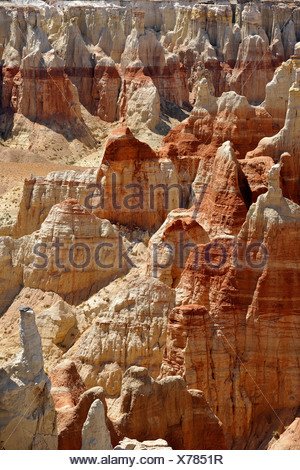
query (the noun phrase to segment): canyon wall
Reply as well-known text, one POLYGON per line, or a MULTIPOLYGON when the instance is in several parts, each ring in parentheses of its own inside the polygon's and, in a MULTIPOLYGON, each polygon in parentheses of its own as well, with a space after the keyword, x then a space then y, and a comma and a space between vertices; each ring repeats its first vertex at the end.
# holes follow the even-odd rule
MULTIPOLYGON (((143 125, 152 130, 159 124, 160 112, 168 102, 189 109, 195 104, 198 75, 204 67, 217 97, 223 92, 233 91, 245 97, 253 104, 261 103, 265 98, 265 87, 272 78, 275 68, 297 52, 297 43, 300 39, 299 8, 292 3, 282 4, 263 2, 259 4, 192 4, 188 2, 172 3, 142 1, 128 2, 117 4, 106 3, 74 5, 70 2, 38 3, 39 7, 14 4, 8 4, 0 7, 1 25, 1 46, 0 50, 1 70, 1 94, 0 105, 2 114, 10 112, 26 115, 31 121, 46 123, 59 129, 63 128, 62 120, 71 123, 70 132, 93 146, 93 142, 82 116, 81 105, 90 113, 108 122, 124 120, 131 126, 143 125)), ((1 135, 7 135, 7 119, 2 117, 1 135)))

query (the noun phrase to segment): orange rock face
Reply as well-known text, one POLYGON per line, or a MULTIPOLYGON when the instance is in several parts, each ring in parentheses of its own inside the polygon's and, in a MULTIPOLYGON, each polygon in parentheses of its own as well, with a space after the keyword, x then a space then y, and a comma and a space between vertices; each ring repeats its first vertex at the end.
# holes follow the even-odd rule
POLYGON ((255 157, 257 158, 249 159, 239 160, 239 163, 246 178, 251 191, 251 202, 254 203, 257 199, 260 194, 267 192, 268 187, 267 178, 267 174, 269 170, 270 170, 274 163, 273 159, 270 157, 255 157))
POLYGON ((97 399, 101 400, 106 410, 105 398, 101 387, 96 387, 90 389, 81 395, 78 403, 76 406, 69 408, 57 408, 57 415, 58 439, 58 450, 66 450, 68 449, 77 450, 81 449, 82 443, 82 439, 81 434, 83 425, 87 417, 91 404, 97 399))
POLYGON ((148 247, 148 274, 153 277, 157 278, 166 284, 174 287, 179 281, 189 254, 193 246, 209 241, 208 235, 201 225, 197 222, 193 209, 189 210, 182 210, 178 209, 170 212, 165 221, 158 231, 151 237, 148 247))
POLYGON ((11 104, 12 92, 14 81, 14 77, 17 75, 18 71, 18 67, 14 66, 16 67, 3 67, 1 71, 2 72, 1 101, 1 108, 6 109, 10 108, 11 104))
POLYGON ((17 238, 38 229, 48 215, 54 203, 63 201, 68 198, 75 198, 98 218, 105 219, 131 227, 135 225, 143 229, 153 231, 159 228, 170 211, 180 206, 188 206, 189 186, 184 183, 180 184, 178 172, 170 159, 164 157, 159 158, 156 152, 148 145, 135 138, 128 127, 122 127, 113 131, 108 142, 99 168, 94 168, 81 173, 73 172, 52 172, 44 178, 34 178, 30 180, 25 180, 22 199, 16 224, 11 229, 10 234, 17 238))
POLYGON ((163 146, 159 153, 165 155, 174 156, 188 155, 196 157, 214 156, 218 147, 222 145, 225 141, 230 140, 234 149, 237 153, 238 157, 243 158, 250 149, 254 149, 259 141, 264 136, 274 134, 272 118, 263 108, 250 106, 246 98, 233 92, 223 93, 220 98, 211 97, 210 107, 205 102, 203 96, 195 106, 191 116, 175 128, 170 131, 163 141, 163 146))
POLYGON ((115 121, 117 114, 117 103, 121 81, 119 74, 115 66, 104 62, 104 64, 98 65, 95 66, 92 94, 93 100, 93 113, 100 117, 103 121, 111 122, 115 121))
POLYGON ((101 400, 104 406, 105 414, 107 409, 103 389, 100 387, 95 387, 88 390, 87 391, 77 371, 75 363, 69 360, 65 360, 51 371, 50 378, 52 386, 51 391, 57 413, 58 449, 65 450, 69 449, 76 450, 81 449, 82 443, 82 428, 92 404, 96 399, 101 400))
POLYGON ((79 401, 81 394, 85 392, 86 388, 79 375, 77 371, 76 366, 73 361, 62 361, 59 365, 52 370, 49 376, 51 383, 51 394, 53 398, 55 405, 55 409, 61 408, 65 406, 69 406, 73 407, 77 405, 79 401))
POLYGON ((71 122, 81 119, 81 113, 77 91, 62 68, 45 68, 43 69, 33 66, 29 63, 27 68, 23 68, 14 76, 11 97, 11 106, 13 111, 24 115, 34 121, 45 122, 50 120, 59 122, 63 120, 67 120, 71 122))
POLYGON ((141 440, 153 440, 159 438, 165 439, 173 449, 226 449, 224 436, 221 423, 211 410, 201 391, 197 390, 187 390, 184 381, 178 377, 169 377, 157 382, 152 379, 145 368, 133 366, 128 369, 124 375, 119 406, 112 411, 120 416, 116 419, 109 413, 113 427, 119 440, 125 437, 133 438, 139 435, 141 440))
MULTIPOLYGON (((107 141, 104 157, 104 162, 128 160, 138 161, 144 159, 153 159, 157 158, 156 153, 152 150, 150 146, 145 143, 140 141, 134 137, 131 131, 128 127, 119 127, 111 132, 108 142, 107 141)), ((100 175, 97 177, 100 178, 100 175)))
MULTIPOLYGON (((202 195, 200 203, 196 202, 195 212, 197 220, 211 237, 221 234, 237 235, 246 218, 247 208, 251 200, 251 192, 246 178, 242 171, 230 142, 225 142, 218 150, 212 164, 212 174, 211 179, 202 195)), ((197 177, 201 180, 202 174, 197 177)))
POLYGON ((300 228, 299 223, 299 206, 282 197, 279 185, 279 166, 270 172, 268 192, 260 196, 255 204, 251 206, 244 224, 236 239, 216 238, 208 245, 202 245, 193 249, 177 289, 177 306, 170 315, 166 349, 162 369, 162 376, 181 374, 190 388, 202 388, 213 410, 223 422, 227 445, 234 448, 256 448, 265 446, 273 430, 283 426, 284 422, 290 422, 299 402, 299 375, 297 371, 297 349, 299 342, 294 326, 299 323, 299 308, 297 301, 300 279, 298 269, 300 228))
POLYGON ((103 188, 103 200, 94 211, 95 215, 102 218, 107 218, 112 221, 131 226, 135 225, 151 231, 157 229, 165 219, 166 215, 173 209, 179 206, 184 196, 184 191, 179 184, 177 172, 172 162, 166 158, 159 158, 156 153, 146 144, 137 140, 128 128, 123 127, 114 131, 108 141, 100 169, 97 174, 97 184, 103 188))

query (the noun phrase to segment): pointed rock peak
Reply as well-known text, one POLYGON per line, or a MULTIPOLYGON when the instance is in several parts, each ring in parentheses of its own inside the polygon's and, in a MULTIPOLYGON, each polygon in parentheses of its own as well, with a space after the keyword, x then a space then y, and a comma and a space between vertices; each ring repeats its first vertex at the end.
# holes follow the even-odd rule
POLYGON ((217 99, 214 95, 214 91, 211 83, 206 78, 202 78, 197 89, 196 101, 191 115, 197 115, 200 109, 205 109, 212 114, 216 113, 217 109, 217 99))
POLYGON ((87 418, 83 426, 82 431, 82 450, 108 450, 112 449, 110 434, 106 426, 105 419, 105 411, 104 406, 101 400, 96 399, 92 404, 89 410, 87 418))
POLYGON ((46 449, 57 450, 57 436, 56 413, 50 390, 51 384, 44 370, 41 340, 37 327, 33 310, 29 307, 19 306, 20 315, 19 330, 21 350, 15 357, 0 368, 0 446, 2 450, 27 449, 37 450, 46 449))
POLYGON ((294 218, 300 221, 300 207, 296 204, 287 198, 283 197, 282 191, 280 183, 280 179, 281 165, 277 164, 272 166, 272 167, 267 174, 268 184, 268 191, 257 199, 257 203, 252 205, 253 209, 249 211, 249 216, 251 216, 253 212, 256 213, 256 210, 264 210, 268 208, 276 211, 280 216, 283 219, 287 218, 288 219, 294 218))
POLYGON ((279 212, 279 208, 283 207, 284 203, 284 199, 282 193, 280 185, 280 172, 281 168, 280 164, 276 164, 271 167, 267 174, 268 186, 268 191, 257 199, 257 206, 261 209, 270 208, 275 209, 279 212))
POLYGON ((120 138, 124 138, 124 136, 127 136, 134 137, 129 127, 125 126, 121 127, 119 127, 113 130, 112 131, 110 134, 110 138, 116 138, 114 139, 120 138))
POLYGON ((19 306, 20 315, 19 328, 20 342, 22 348, 20 352, 12 362, 13 368, 22 377, 25 373, 28 380, 38 375, 43 369, 43 359, 41 341, 40 335, 37 328, 34 311, 29 307, 19 306))
POLYGON ((241 171, 240 165, 238 160, 234 149, 230 141, 225 141, 218 149, 214 160, 213 171, 213 178, 221 174, 226 175, 228 180, 227 184, 231 183, 231 185, 238 186, 239 175, 241 171), (233 181, 229 181, 230 177, 231 179, 234 173, 235 176, 233 181))

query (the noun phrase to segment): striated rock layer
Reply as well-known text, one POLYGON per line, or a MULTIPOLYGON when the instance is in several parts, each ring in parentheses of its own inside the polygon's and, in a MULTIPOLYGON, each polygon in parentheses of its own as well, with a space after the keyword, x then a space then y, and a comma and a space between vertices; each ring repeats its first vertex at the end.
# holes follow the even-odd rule
MULTIPOLYGON (((38 6, 10 5, 1 7, 1 106, 2 110, 23 114, 34 121, 48 121, 52 124, 68 121, 88 140, 79 104, 83 105, 89 112, 108 122, 121 118, 129 123, 142 124, 152 130, 159 124, 159 108, 167 102, 190 109, 193 102, 198 68, 205 67, 218 97, 225 91, 234 91, 245 96, 253 104, 261 103, 265 97, 265 86, 272 78, 274 69, 298 50, 299 32, 298 7, 293 4, 275 5, 264 2, 259 4, 192 4, 184 1, 179 3, 147 2, 137 0, 124 5, 101 4, 97 5, 83 4, 74 6, 67 2, 60 2, 50 7, 42 2, 38 6)), ((9 133, 9 126, 6 122, 4 131, 9 133)))
POLYGON ((265 445, 272 431, 283 426, 284 422, 289 422, 299 404, 299 379, 296 350, 300 346, 296 331, 299 322, 299 249, 300 219, 299 206, 282 196, 279 181, 280 166, 276 165, 269 172, 269 191, 258 198, 257 202, 250 207, 245 222, 236 239, 228 236, 215 238, 211 243, 193 248, 176 291, 176 307, 169 316, 166 348, 160 376, 182 375, 190 388, 202 389, 212 408, 222 421, 228 446, 235 448, 257 448, 265 445))
POLYGON ((122 239, 108 220, 98 218, 81 205, 74 199, 69 199, 61 203, 53 206, 39 230, 14 242, 10 237, 2 237, 1 242, 6 246, 7 254, 1 262, 4 268, 9 262, 10 268, 14 264, 12 260, 18 260, 9 277, 13 282, 9 291, 4 289, 1 293, 6 301, 5 296, 9 296, 11 301, 21 286, 55 292, 59 294, 70 303, 77 304, 117 277, 126 273, 129 267, 127 258, 123 256, 125 251, 122 239))
POLYGON ((156 383, 148 374, 147 369, 133 366, 127 370, 123 378, 120 398, 113 411, 109 412, 117 437, 121 440, 126 436, 130 438, 137 436, 142 440, 150 440, 160 438, 165 439, 173 449, 225 449, 225 441, 221 423, 211 410, 201 391, 197 390, 187 390, 184 381, 179 377, 168 377, 156 383))
POLYGON ((122 374, 129 367, 136 365, 147 367, 154 378, 158 376, 166 340, 166 329, 168 312, 174 305, 174 290, 157 279, 150 278, 137 273, 136 277, 130 281, 122 288, 111 287, 113 298, 111 302, 105 302, 105 294, 98 304, 96 298, 92 304, 97 315, 80 339, 68 352, 68 356, 73 358, 87 387, 101 385, 109 396, 118 396, 121 388, 122 374))

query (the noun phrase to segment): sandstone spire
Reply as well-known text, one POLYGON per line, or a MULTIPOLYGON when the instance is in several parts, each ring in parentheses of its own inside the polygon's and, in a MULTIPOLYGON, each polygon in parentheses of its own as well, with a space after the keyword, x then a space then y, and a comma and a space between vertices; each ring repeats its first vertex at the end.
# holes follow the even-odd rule
POLYGON ((51 384, 43 368, 43 360, 40 337, 35 322, 35 315, 31 307, 19 307, 20 313, 19 330, 22 350, 14 359, 0 370, 0 447, 4 449, 57 449, 56 414, 52 397, 50 393, 51 384))
POLYGON ((101 400, 97 399, 92 404, 88 413, 88 415, 82 429, 82 450, 108 450, 112 449, 110 434, 106 426, 105 421, 105 412, 103 404, 101 400))

